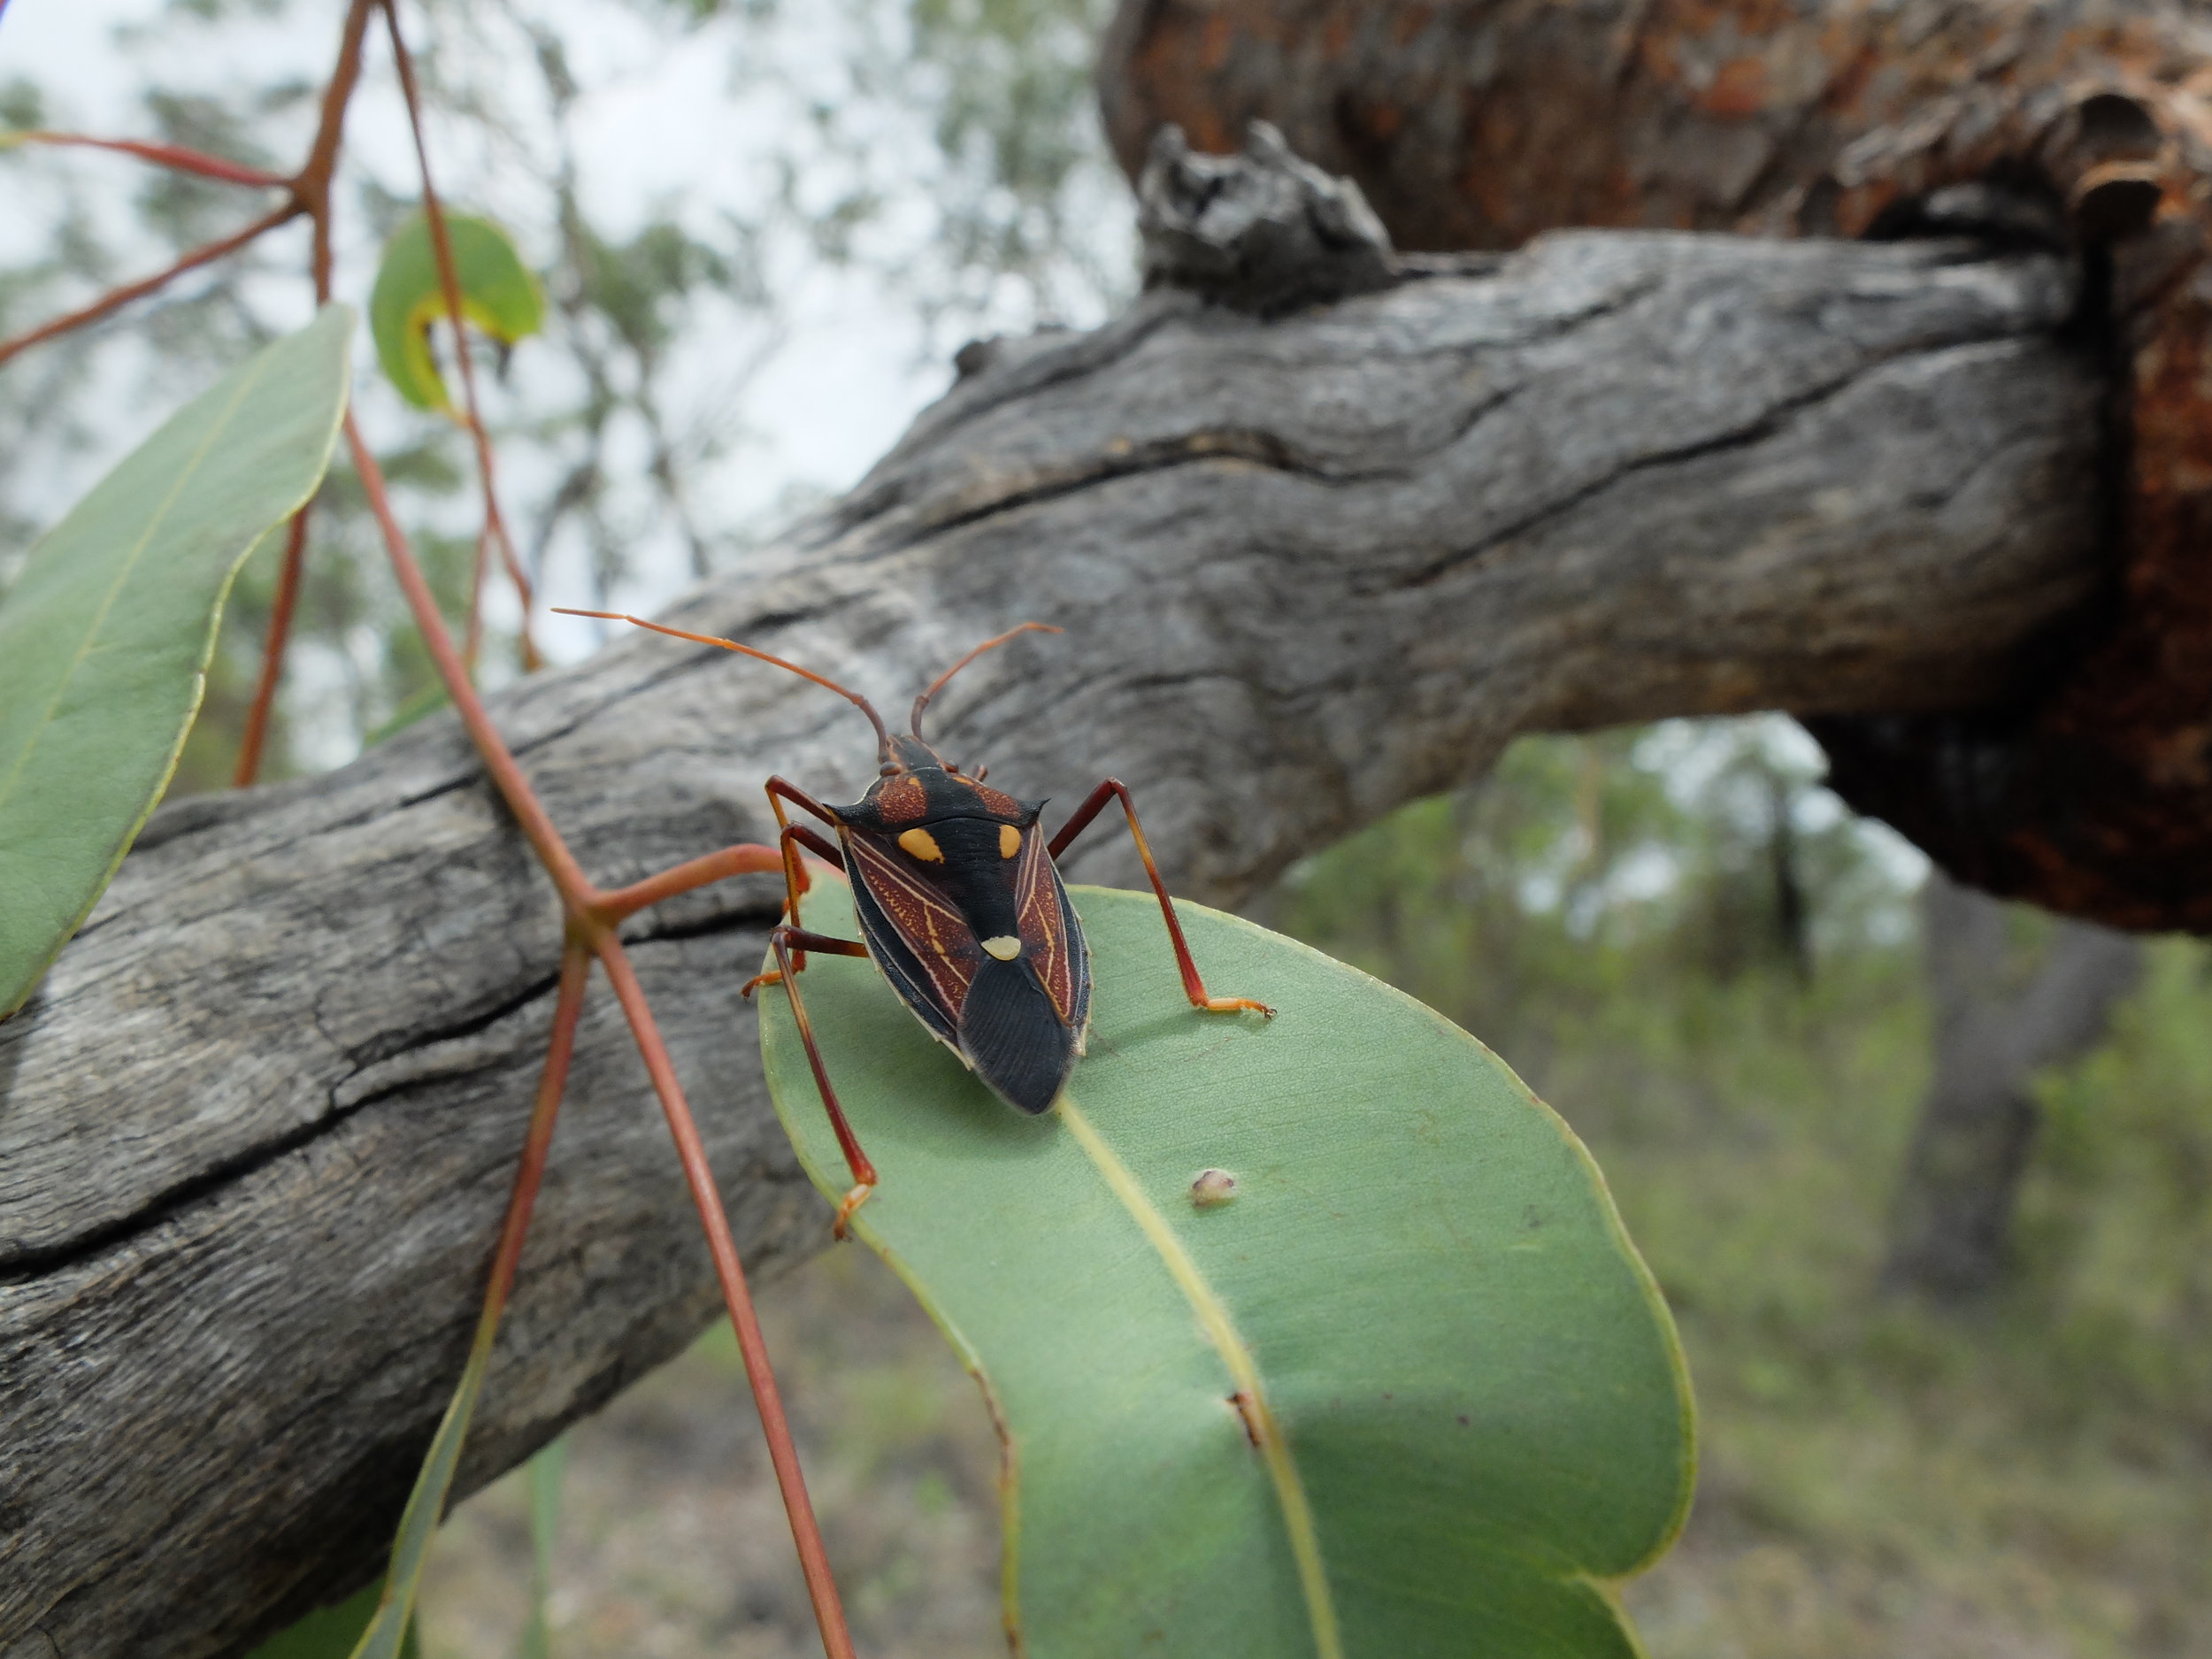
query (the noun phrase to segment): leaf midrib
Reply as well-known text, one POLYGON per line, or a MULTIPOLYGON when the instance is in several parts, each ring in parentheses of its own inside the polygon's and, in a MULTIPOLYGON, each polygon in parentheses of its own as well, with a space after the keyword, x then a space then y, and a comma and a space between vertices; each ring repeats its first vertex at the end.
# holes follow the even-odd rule
POLYGON ((1343 1659, 1342 1645, 1314 1518, 1296 1463, 1269 1404, 1253 1352, 1237 1330, 1228 1310, 1167 1220, 1070 1094, 1063 1093, 1056 1107, 1071 1134, 1153 1247, 1248 1404, 1242 1408, 1268 1471, 1288 1538, 1306 1606, 1318 1659, 1343 1659))

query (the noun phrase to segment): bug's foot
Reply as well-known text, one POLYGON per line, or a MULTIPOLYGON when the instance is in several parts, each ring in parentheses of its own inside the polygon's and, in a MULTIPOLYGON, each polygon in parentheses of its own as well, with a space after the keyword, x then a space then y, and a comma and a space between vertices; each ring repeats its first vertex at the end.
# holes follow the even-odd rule
POLYGON ((1270 1020, 1276 1016, 1276 1009, 1253 999, 1238 997, 1210 997, 1200 1007, 1202 1012, 1227 1013, 1248 1011, 1256 1012, 1270 1020))
POLYGON ((783 977, 780 970, 769 970, 754 977, 741 988, 741 999, 750 999, 757 988, 766 986, 781 984, 783 977))
POLYGON ((855 1186, 839 1204, 833 1229, 833 1239, 841 1241, 849 1237, 849 1223, 852 1216, 874 1190, 873 1182, 855 1186))

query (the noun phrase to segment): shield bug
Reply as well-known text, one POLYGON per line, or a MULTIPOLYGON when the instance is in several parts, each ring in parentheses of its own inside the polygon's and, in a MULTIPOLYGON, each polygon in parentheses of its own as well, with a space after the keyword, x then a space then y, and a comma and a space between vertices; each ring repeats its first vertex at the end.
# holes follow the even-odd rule
POLYGON ((1019 634, 1060 630, 1031 621, 987 641, 964 655, 915 698, 908 734, 894 734, 865 697, 797 664, 743 644, 611 612, 563 609, 562 613, 619 621, 761 659, 839 693, 860 709, 876 730, 879 775, 857 803, 826 805, 779 776, 764 786, 777 819, 787 886, 786 918, 769 936, 776 967, 747 984, 746 995, 766 983, 784 986, 818 1090, 855 1182, 837 1210, 837 1236, 878 1182, 875 1171, 847 1121, 817 1044, 797 983, 808 953, 869 957, 908 1009, 1002 1100, 1027 1115, 1050 1109, 1086 1044, 1092 981, 1083 931, 1055 861, 1111 802, 1118 802, 1160 906, 1186 995, 1196 1011, 1273 1013, 1259 1001, 1210 995, 1189 950, 1172 902, 1152 857, 1127 787, 1105 779, 1048 841, 1038 825, 1043 802, 1020 802, 946 760, 922 734, 923 716, 932 700, 963 667, 1019 634), (803 848, 847 873, 862 938, 851 941, 798 927, 798 897, 809 887, 799 850, 803 848), (834 830, 835 843, 786 815, 787 803, 834 830))

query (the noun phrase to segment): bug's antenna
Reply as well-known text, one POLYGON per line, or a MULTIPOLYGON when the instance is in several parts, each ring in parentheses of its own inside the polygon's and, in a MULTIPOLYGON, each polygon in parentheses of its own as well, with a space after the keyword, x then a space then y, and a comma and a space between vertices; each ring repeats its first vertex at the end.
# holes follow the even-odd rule
POLYGON ((978 657, 1019 634, 1030 632, 1060 633, 1064 631, 1057 626, 1029 620, 973 648, 941 674, 917 697, 913 705, 910 726, 913 735, 918 740, 922 739, 921 722, 925 710, 934 696, 959 671, 978 657))
POLYGON ((770 663, 837 693, 856 705, 872 722, 879 740, 879 759, 888 761, 893 754, 890 737, 880 716, 867 699, 824 676, 770 653, 723 638, 696 634, 646 620, 628 614, 557 607, 549 607, 556 613, 611 620, 622 620, 647 629, 701 644, 711 645, 770 663))

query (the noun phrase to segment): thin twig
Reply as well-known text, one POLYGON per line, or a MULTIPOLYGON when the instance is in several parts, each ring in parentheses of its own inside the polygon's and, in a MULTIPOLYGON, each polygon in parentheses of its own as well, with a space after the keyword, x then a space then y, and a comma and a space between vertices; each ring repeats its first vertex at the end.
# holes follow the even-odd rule
POLYGON ((574 937, 565 949, 545 1064, 488 1281, 482 1317, 484 1323, 495 1327, 515 1279, 533 1207, 547 1164, 556 1118, 565 1090, 590 970, 591 956, 588 941, 574 937))
POLYGON ((674 866, 653 877, 601 895, 600 908, 610 919, 619 919, 657 902, 710 883, 741 874, 782 872, 782 857, 776 849, 750 843, 735 845, 674 866))
MULTIPOLYGON (((425 210, 443 292, 464 396, 466 426, 472 437, 484 504, 484 537, 498 549, 504 566, 518 592, 522 611, 520 642, 525 672, 534 672, 543 664, 531 631, 532 589, 509 535, 497 496, 493 449, 482 417, 464 313, 464 296, 442 209, 432 180, 419 96, 411 59, 402 36, 395 0, 381 0, 418 159, 425 210)), ((478 638, 484 563, 480 542, 471 596, 465 660, 473 667, 478 638)))
POLYGON ((259 673, 233 778, 233 787, 250 787, 257 776, 291 626, 303 579, 306 534, 312 501, 296 513, 290 523, 276 592, 265 639, 259 673))
POLYGON ((224 257, 305 211, 296 200, 289 201, 231 234, 191 250, 165 269, 144 279, 111 290, 88 305, 0 343, 0 365, 35 344, 98 321, 135 300, 156 292, 185 273, 224 257))
POLYGON ((314 231, 310 266, 319 303, 328 302, 331 293, 332 266, 330 188, 342 144, 345 114, 359 78, 369 14, 378 0, 351 0, 342 28, 339 52, 323 96, 317 133, 305 162, 292 182, 295 196, 311 216, 314 231))
POLYGON ((565 950, 546 1058, 466 1363, 420 1474, 404 1508, 381 1594, 371 1623, 356 1653, 402 1653, 414 1611, 425 1561, 443 1512, 471 1419, 488 1372, 499 1324, 514 1282, 535 1201, 541 1187, 590 972, 591 947, 588 938, 572 932, 565 950))
POLYGON ((738 1255, 697 1131, 646 1002, 615 933, 618 902, 645 888, 657 899, 745 869, 769 867, 774 849, 744 847, 695 861, 613 895, 588 883, 497 731, 472 683, 392 508, 383 476, 349 411, 344 427, 350 453, 419 633, 492 780, 560 893, 573 930, 583 930, 609 974, 659 1097, 704 1227, 771 1453, 826 1652, 832 1659, 854 1659, 851 1640, 738 1255))
POLYGON ((288 188, 293 180, 285 176, 230 161, 182 146, 150 141, 109 138, 40 129, 5 134, 6 144, 37 144, 48 146, 91 148, 126 153, 156 165, 225 182, 259 188, 288 188))
POLYGON ((727 1303, 828 1659, 854 1659, 855 1650, 802 1473, 738 1253, 697 1129, 641 989, 618 939, 610 932, 600 936, 599 957, 623 1007, 668 1122, 727 1303))
MULTIPOLYGON (((313 228, 312 272, 319 304, 330 299, 331 270, 329 189, 342 139, 344 113, 357 81, 369 12, 380 0, 351 0, 333 77, 325 90, 320 123, 307 161, 290 180, 256 173, 234 180, 288 188, 288 202, 234 234, 187 252, 169 267, 145 279, 111 290, 86 306, 0 343, 0 365, 32 346, 96 322, 134 301, 155 292, 184 273, 220 258, 297 217, 309 216, 313 228)), ((104 140, 79 135, 40 134, 48 142, 84 144, 124 150, 167 165, 204 172, 210 166, 225 170, 215 177, 248 172, 196 152, 128 140, 104 140)))
POLYGON ((491 779, 572 913, 591 915, 598 895, 552 824, 477 695, 435 601, 392 510, 383 475, 360 432, 353 411, 344 417, 349 449, 388 549, 393 568, 434 664, 445 685, 491 779))
MULTIPOLYGON (((358 81, 369 12, 375 0, 353 0, 342 35, 339 52, 324 94, 316 136, 296 176, 289 182, 294 201, 310 215, 311 227, 311 273, 319 305, 329 303, 332 280, 330 184, 342 146, 344 115, 358 81)), ((303 580, 306 526, 311 503, 296 515, 288 541, 276 600, 264 645, 257 689, 234 779, 234 787, 249 787, 257 777, 277 686, 281 677, 297 595, 303 580)))

